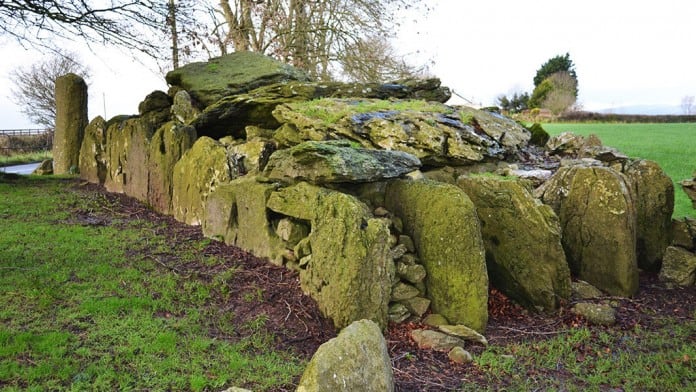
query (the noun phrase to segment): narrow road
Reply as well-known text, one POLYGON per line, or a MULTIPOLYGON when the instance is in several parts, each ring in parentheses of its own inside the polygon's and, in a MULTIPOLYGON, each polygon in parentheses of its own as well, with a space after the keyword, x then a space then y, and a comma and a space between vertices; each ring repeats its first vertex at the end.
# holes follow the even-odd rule
POLYGON ((25 175, 31 174, 39 165, 41 163, 33 163, 29 164, 17 165, 14 166, 0 167, 0 172, 11 173, 25 175))

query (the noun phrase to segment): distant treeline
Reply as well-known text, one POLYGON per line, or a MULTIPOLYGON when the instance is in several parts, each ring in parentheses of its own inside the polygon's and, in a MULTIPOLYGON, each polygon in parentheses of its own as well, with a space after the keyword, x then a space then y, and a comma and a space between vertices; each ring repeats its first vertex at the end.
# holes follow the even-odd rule
POLYGON ((563 114, 557 117, 555 121, 562 122, 597 122, 637 123, 677 123, 696 122, 696 115, 639 115, 623 114, 601 113, 582 111, 576 111, 563 114))

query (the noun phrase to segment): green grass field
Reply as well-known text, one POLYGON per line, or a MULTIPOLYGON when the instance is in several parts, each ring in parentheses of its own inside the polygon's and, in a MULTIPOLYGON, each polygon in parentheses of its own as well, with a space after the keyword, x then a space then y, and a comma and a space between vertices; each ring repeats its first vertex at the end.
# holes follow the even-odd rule
POLYGON ((690 178, 696 170, 696 123, 679 123, 653 124, 647 123, 633 124, 611 123, 551 123, 542 125, 551 135, 556 135, 566 131, 570 131, 582 135, 596 134, 602 141, 604 145, 611 146, 632 157, 638 157, 656 161, 671 178, 675 184, 675 206, 674 217, 680 217, 687 216, 696 217, 696 211, 691 207, 691 203, 679 185, 679 181, 690 178))
POLYGON ((29 177, 0 183, 0 391, 146 391, 219 391, 231 386, 246 386, 259 391, 288 386, 303 369, 303 363, 292 354, 274 350, 273 337, 264 327, 263 313, 250 326, 233 323, 234 312, 219 306, 215 299, 231 291, 226 282, 238 271, 219 258, 201 254, 208 241, 177 243, 157 233, 158 222, 108 215, 105 222, 80 221, 79 215, 96 216, 111 212, 116 207, 98 193, 81 192, 73 179, 29 177), (220 271, 213 279, 181 273, 165 268, 153 260, 153 254, 159 257, 176 257, 183 263, 199 263, 220 271), (237 335, 241 328, 253 331, 241 337, 237 335))

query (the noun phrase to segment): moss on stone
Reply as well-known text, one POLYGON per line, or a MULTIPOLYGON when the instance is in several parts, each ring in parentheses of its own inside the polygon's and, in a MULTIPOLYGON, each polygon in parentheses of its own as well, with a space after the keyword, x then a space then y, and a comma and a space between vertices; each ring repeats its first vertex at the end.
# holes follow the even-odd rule
POLYGON ((441 314, 453 323, 466 325, 481 332, 486 328, 487 318, 488 280, 479 223, 474 205, 464 192, 456 186, 428 181, 393 180, 387 184, 385 199, 387 209, 403 219, 405 231, 413 240, 422 264, 427 272, 426 283, 427 291, 433 311, 441 314))
POLYGON ((106 121, 100 116, 96 116, 88 125, 85 129, 85 133, 80 150, 79 166, 80 172, 80 178, 91 183, 100 184, 104 183, 106 176, 106 136, 107 126, 106 121))
POLYGON ((489 276, 492 284, 507 295, 524 305, 533 309, 540 308, 549 311, 556 309, 561 301, 570 297, 570 273, 561 243, 561 229, 558 219, 549 206, 540 204, 518 180, 494 175, 473 175, 460 177, 457 183, 473 201, 482 224, 482 234, 486 250, 486 258, 489 276))
POLYGON ((544 186, 542 199, 555 210, 559 217, 562 229, 562 242, 571 271, 581 279, 612 295, 629 296, 634 295, 638 288, 638 271, 636 253, 636 217, 634 201, 628 180, 624 175, 606 167, 567 166, 560 169, 544 186))
POLYGON ((193 144, 196 138, 196 133, 194 128, 174 122, 167 122, 156 131, 151 140, 148 153, 148 202, 156 211, 168 215, 172 214, 173 173, 175 165, 183 155, 193 144))
POLYGON ((203 217, 204 203, 210 193, 221 184, 227 183, 233 179, 229 167, 226 147, 214 140, 207 137, 199 137, 191 149, 187 150, 174 167, 172 201, 173 214, 176 219, 191 225, 200 225, 203 217))

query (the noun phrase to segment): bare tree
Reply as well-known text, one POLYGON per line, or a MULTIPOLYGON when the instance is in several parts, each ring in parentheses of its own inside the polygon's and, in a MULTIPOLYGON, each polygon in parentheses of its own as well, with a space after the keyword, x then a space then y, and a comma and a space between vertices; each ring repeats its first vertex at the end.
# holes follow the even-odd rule
POLYGON ((0 1, 0 35, 12 37, 23 45, 37 46, 53 49, 52 38, 81 39, 89 43, 109 43, 148 54, 154 57, 161 52, 161 34, 166 25, 165 21, 167 5, 156 1, 100 1, 72 0, 66 1, 29 0, 25 1, 0 1))
POLYGON ((694 106, 695 98, 694 96, 683 96, 681 102, 681 106, 682 110, 685 115, 690 115, 696 113, 696 107, 694 106))
POLYGON ((90 75, 89 69, 80 63, 76 54, 71 52, 58 52, 40 62, 34 64, 27 68, 18 68, 10 72, 16 86, 11 91, 14 102, 20 107, 20 111, 25 115, 35 124, 53 129, 55 124, 56 107, 55 94, 55 82, 57 78, 68 73, 75 73, 87 80, 90 75))
POLYGON ((361 82, 392 81, 419 76, 426 76, 428 71, 427 66, 416 67, 406 62, 395 50, 391 44, 385 37, 370 37, 347 46, 344 52, 337 62, 340 64, 342 76, 351 80, 361 82))
MULTIPOLYGON (((385 62, 385 56, 376 56, 376 51, 384 46, 388 38, 392 36, 396 22, 394 15, 401 9, 420 2, 420 0, 272 0, 265 1, 248 0, 220 0, 215 12, 221 23, 215 23, 211 32, 204 35, 217 45, 221 54, 231 51, 253 51, 267 54, 307 71, 317 79, 333 79, 345 70, 350 69, 357 72, 350 76, 360 75, 364 79, 366 68, 371 67, 370 74, 379 75, 397 74, 407 69, 406 64, 395 55, 385 62), (358 72, 358 59, 363 61, 358 72), (394 66, 393 70, 385 71, 389 66, 394 66)), ((393 48, 389 47, 389 53, 394 53, 393 48)))

